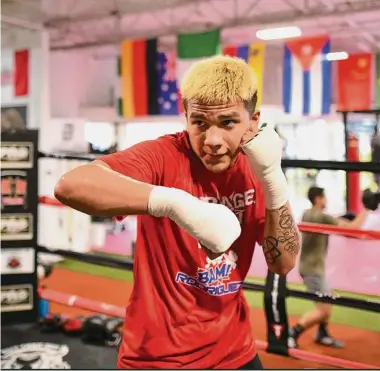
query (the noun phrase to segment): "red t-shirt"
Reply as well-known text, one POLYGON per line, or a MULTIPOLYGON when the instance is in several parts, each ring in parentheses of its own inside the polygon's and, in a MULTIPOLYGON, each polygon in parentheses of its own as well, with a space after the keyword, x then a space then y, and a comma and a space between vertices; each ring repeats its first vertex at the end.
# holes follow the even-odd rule
POLYGON ((157 185, 181 189, 207 202, 221 202, 231 209, 241 221, 242 233, 229 250, 216 260, 210 261, 205 253, 199 248, 196 240, 168 218, 156 218, 149 215, 139 216, 134 267, 134 288, 127 308, 122 343, 119 351, 118 368, 187 368, 198 369, 221 368, 238 368, 253 359, 256 353, 250 320, 250 311, 241 288, 250 266, 256 242, 262 243, 265 215, 265 210, 261 186, 251 170, 244 154, 240 154, 234 166, 219 175, 207 171, 191 149, 186 132, 161 137, 156 140, 143 142, 126 150, 100 158, 114 170, 140 181, 157 185))

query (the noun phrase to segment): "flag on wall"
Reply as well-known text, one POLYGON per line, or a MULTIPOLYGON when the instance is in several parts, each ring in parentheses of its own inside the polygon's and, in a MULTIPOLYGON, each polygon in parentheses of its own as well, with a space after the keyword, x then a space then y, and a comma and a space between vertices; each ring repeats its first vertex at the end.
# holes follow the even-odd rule
POLYGON ((159 115, 179 115, 182 111, 182 107, 178 91, 176 76, 176 55, 175 51, 167 53, 162 53, 161 51, 158 55, 158 95, 159 115))
POLYGON ((372 77, 373 57, 372 53, 361 53, 359 54, 351 54, 348 59, 338 61, 337 67, 338 89, 337 105, 338 109, 343 111, 354 110, 367 110, 371 108, 372 77))
POLYGON ((331 62, 325 59, 325 55, 330 52, 330 41, 327 35, 318 37, 310 37, 291 40, 286 42, 284 48, 283 75, 283 103, 285 112, 300 115, 324 115, 330 113, 331 103, 331 62))
POLYGON ((253 43, 253 44, 241 46, 225 46, 223 49, 223 54, 228 55, 234 57, 238 57, 246 61, 253 69, 257 77, 258 83, 258 106, 261 106, 263 87, 264 66, 265 54, 265 43, 253 43))
POLYGON ((177 40, 177 59, 176 74, 178 87, 180 87, 184 74, 191 65, 193 63, 204 58, 220 54, 221 50, 220 33, 220 29, 192 34, 179 34, 177 40))
POLYGON ((118 59, 118 75, 119 77, 117 93, 117 109, 120 116, 127 118, 132 118, 138 116, 142 116, 158 114, 157 85, 157 39, 151 39, 147 40, 126 40, 121 43, 120 48, 120 55, 118 59))
POLYGON ((378 108, 380 108, 380 53, 376 54, 376 64, 375 83, 375 106, 378 108))
POLYGON ((13 98, 27 96, 29 92, 29 50, 8 50, 6 49, 2 51, 1 76, 1 83, 3 100, 13 100, 13 98))

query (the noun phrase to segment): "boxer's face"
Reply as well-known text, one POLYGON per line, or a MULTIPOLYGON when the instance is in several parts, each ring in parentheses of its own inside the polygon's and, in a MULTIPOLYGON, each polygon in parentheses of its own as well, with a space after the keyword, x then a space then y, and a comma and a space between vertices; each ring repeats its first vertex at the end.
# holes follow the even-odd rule
POLYGON ((240 144, 243 136, 249 128, 257 130, 260 113, 256 110, 252 115, 248 112, 243 103, 216 105, 207 105, 189 101, 187 108, 187 128, 192 148, 208 170, 217 173, 227 170, 235 161, 240 149, 240 144))

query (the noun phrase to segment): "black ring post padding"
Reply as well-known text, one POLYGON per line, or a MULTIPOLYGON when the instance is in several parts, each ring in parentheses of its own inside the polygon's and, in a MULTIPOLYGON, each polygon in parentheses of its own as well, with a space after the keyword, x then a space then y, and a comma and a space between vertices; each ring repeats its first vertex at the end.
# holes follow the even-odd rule
POLYGON ((267 329, 267 352, 277 354, 288 356, 288 343, 289 329, 288 316, 286 306, 287 287, 286 284, 286 276, 282 276, 274 273, 268 269, 265 285, 264 295, 263 295, 267 329))
POLYGON ((341 161, 330 161, 289 159, 282 159, 281 163, 282 167, 287 168, 303 168, 307 169, 328 170, 340 170, 350 172, 365 172, 380 173, 380 163, 375 162, 341 161))

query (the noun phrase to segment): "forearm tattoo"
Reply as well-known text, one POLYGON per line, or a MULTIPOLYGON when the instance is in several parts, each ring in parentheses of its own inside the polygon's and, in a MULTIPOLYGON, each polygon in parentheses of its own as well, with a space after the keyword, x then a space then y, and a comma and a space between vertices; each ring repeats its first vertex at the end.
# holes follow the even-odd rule
POLYGON ((281 252, 278 248, 278 241, 275 237, 269 236, 264 239, 263 245, 263 249, 264 255, 266 259, 269 264, 274 264, 279 257, 281 256, 281 252))
POLYGON ((292 215, 288 207, 284 205, 281 209, 268 211, 268 217, 272 219, 275 225, 277 225, 275 232, 265 238, 263 244, 263 248, 264 254, 268 263, 274 264, 276 261, 282 254, 281 250, 285 251, 292 255, 296 256, 298 254, 300 247, 298 230, 292 215))

